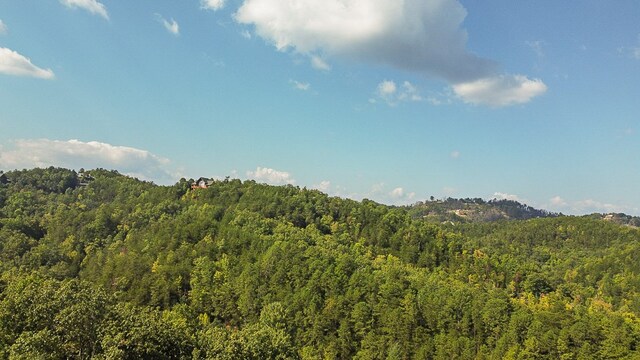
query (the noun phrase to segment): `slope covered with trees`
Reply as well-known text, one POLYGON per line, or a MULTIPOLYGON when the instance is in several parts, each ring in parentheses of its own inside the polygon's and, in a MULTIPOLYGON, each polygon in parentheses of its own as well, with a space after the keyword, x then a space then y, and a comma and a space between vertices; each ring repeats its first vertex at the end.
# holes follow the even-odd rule
POLYGON ((416 209, 387 207, 368 200, 360 202, 326 196, 320 192, 291 186, 277 187, 237 180, 218 181, 206 189, 192 189, 186 179, 166 188, 100 169, 91 171, 90 182, 70 170, 53 168, 7 172, 9 182, 0 186, 0 358, 25 359, 447 359, 628 359, 640 357, 640 231, 594 217, 559 216, 494 222, 433 223, 415 213, 416 209))
POLYGON ((437 200, 432 197, 430 200, 418 202, 410 206, 405 207, 412 216, 417 218, 421 218, 426 221, 439 223, 446 222, 460 223, 477 222, 489 222, 501 220, 526 220, 536 218, 558 217, 559 214, 537 209, 513 200, 501 199, 493 199, 486 201, 480 198, 472 198, 459 199, 449 198, 437 200))

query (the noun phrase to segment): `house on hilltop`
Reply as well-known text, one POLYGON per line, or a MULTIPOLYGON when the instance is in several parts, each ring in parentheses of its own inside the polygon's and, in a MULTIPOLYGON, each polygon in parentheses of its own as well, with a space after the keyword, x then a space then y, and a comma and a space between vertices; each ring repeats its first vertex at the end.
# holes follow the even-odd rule
POLYGON ((78 185, 81 186, 86 186, 92 181, 96 179, 87 172, 83 170, 85 169, 80 169, 80 170, 77 176, 78 180, 78 185))
POLYGON ((210 178, 207 178, 201 177, 193 183, 191 185, 191 189, 195 190, 196 189, 205 189, 214 184, 215 180, 210 178))

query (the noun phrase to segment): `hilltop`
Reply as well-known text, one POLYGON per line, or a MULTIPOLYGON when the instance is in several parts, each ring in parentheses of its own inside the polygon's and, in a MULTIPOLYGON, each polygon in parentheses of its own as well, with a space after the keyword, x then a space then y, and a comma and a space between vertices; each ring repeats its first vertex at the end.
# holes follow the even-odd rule
POLYGON ((524 220, 536 218, 544 218, 560 216, 560 214, 534 208, 525 204, 513 200, 499 199, 484 200, 480 198, 474 198, 456 199, 451 197, 441 200, 434 199, 416 203, 405 208, 414 218, 421 218, 427 221, 434 222, 450 222, 454 223, 477 222, 489 222, 501 220, 524 220))

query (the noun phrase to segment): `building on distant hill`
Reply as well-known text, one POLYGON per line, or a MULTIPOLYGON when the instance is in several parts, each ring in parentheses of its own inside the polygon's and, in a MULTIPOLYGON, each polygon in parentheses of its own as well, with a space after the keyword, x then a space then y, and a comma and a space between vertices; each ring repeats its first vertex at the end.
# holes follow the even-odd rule
POLYGON ((8 177, 1 171, 0 172, 0 184, 5 185, 3 184, 8 184, 10 181, 8 177))
POLYGON ((191 189, 205 189, 212 185, 214 185, 213 184, 215 180, 210 178, 207 178, 201 177, 193 183, 191 185, 191 189))
POLYGON ((91 174, 85 171, 81 168, 78 174, 78 185, 81 186, 87 186, 90 182, 94 180, 94 177, 90 175, 91 174))

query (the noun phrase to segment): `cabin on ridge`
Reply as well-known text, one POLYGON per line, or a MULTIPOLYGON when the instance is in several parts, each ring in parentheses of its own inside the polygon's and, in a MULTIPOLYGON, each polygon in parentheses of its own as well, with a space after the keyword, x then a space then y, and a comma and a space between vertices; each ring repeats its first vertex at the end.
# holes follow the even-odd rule
POLYGON ((201 177, 200 178, 191 184, 191 189, 195 190, 196 189, 205 189, 212 185, 215 181, 214 179, 201 177))

